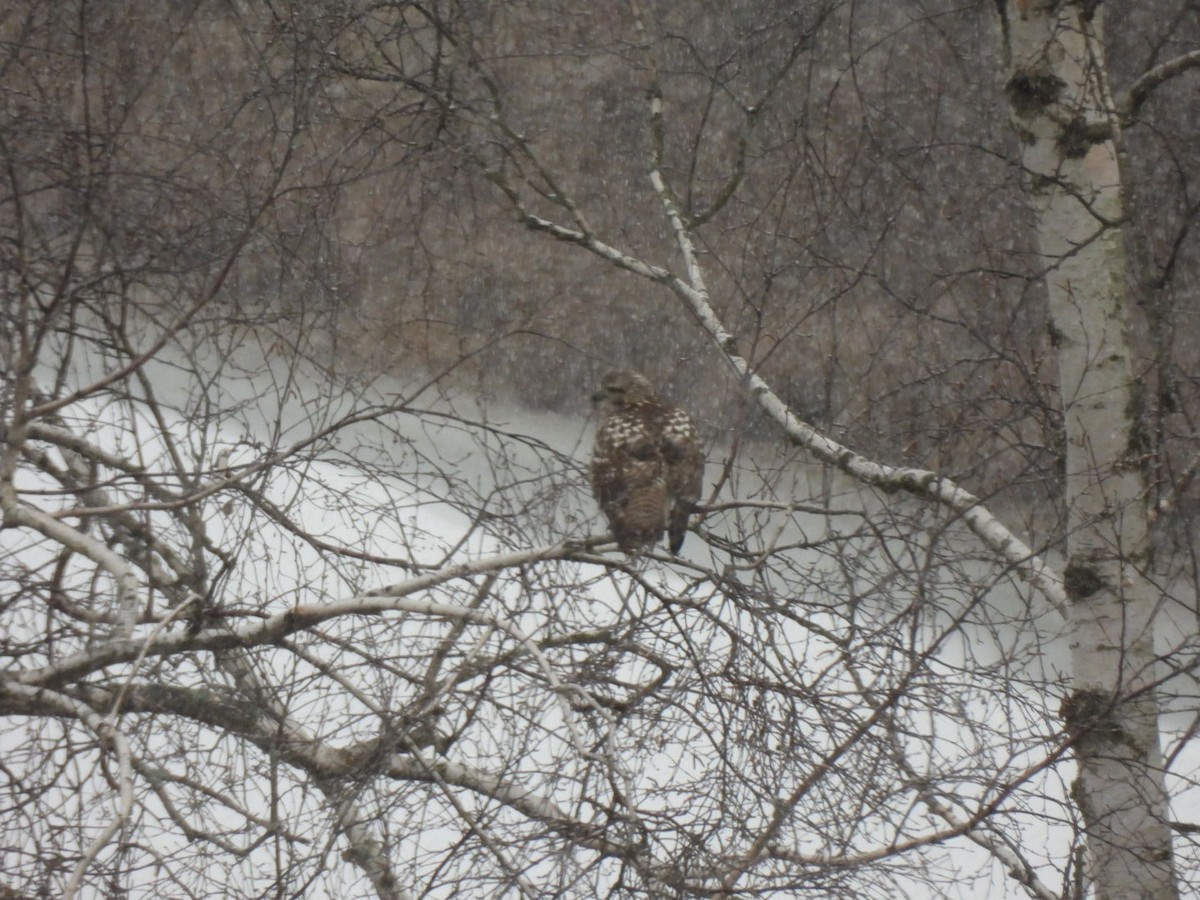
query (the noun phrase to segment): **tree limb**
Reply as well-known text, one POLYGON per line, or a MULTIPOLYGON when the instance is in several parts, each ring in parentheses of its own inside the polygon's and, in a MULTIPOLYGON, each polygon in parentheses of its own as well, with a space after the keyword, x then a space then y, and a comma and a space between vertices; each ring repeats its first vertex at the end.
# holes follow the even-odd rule
POLYGON ((1154 90, 1168 80, 1193 69, 1200 68, 1200 50, 1194 50, 1152 68, 1137 79, 1129 88, 1120 105, 1120 113, 1123 120, 1127 122, 1135 118, 1142 106, 1154 90))

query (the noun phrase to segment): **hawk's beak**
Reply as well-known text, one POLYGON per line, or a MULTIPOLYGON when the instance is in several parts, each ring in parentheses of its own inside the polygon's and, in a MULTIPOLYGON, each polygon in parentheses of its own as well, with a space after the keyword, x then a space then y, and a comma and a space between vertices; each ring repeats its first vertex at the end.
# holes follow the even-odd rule
POLYGON ((604 400, 605 396, 605 392, 601 390, 596 392, 591 395, 591 401, 593 406, 597 405, 604 400))

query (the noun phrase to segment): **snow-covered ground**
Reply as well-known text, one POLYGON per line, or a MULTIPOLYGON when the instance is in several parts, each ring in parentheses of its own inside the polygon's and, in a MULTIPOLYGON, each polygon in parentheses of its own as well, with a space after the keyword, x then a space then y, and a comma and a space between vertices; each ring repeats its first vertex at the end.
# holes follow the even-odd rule
MULTIPOLYGON (((867 858, 900 834, 934 833, 947 827, 913 789, 868 784, 886 754, 841 743, 877 701, 876 730, 889 733, 915 784, 923 777, 960 820, 1013 785, 991 840, 1013 844, 1054 891, 1075 838, 1066 800, 1073 769, 1068 756, 1045 766, 1057 727, 1053 714, 1069 684, 1069 641, 1062 622, 1013 573, 987 560, 971 535, 935 512, 860 488, 777 449, 743 448, 717 501, 754 501, 707 517, 708 542, 689 535, 680 562, 645 560, 632 575, 681 606, 669 612, 626 574, 586 560, 516 566, 478 598, 484 609, 543 646, 588 629, 623 635, 633 653, 612 642, 545 656, 513 671, 501 668, 448 757, 506 777, 586 818, 584 789, 606 793, 588 781, 584 734, 603 737, 606 757, 644 820, 724 821, 729 832, 711 837, 732 852, 744 849, 733 821, 752 834, 814 771, 800 761, 828 754, 831 768, 810 794, 797 794, 793 824, 779 837, 795 855, 867 858), (634 716, 602 724, 564 687, 588 675, 595 692, 646 684, 656 671, 648 652, 670 655, 682 648, 669 706, 691 709, 673 736, 634 716), (696 790, 741 765, 760 790, 774 784, 775 797, 730 794, 745 810, 702 809, 696 790), (720 664, 759 659, 792 694, 792 704, 724 677, 720 664), (857 829, 827 818, 837 791, 856 792, 857 829), (780 771, 750 772, 770 762, 760 749, 790 736, 799 746, 779 747, 780 771), (765 722, 773 736, 750 738, 739 731, 765 722), (754 715, 739 706, 756 695, 765 706, 754 715), (904 672, 913 677, 890 701, 904 672)), ((198 505, 205 538, 227 555, 211 603, 226 613, 255 617, 346 600, 438 567, 600 534, 604 526, 588 495, 585 468, 594 422, 441 393, 417 379, 335 377, 246 331, 169 348, 126 384, 135 403, 104 390, 63 408, 62 427, 151 473, 171 491, 198 490, 239 474, 241 488, 217 488, 198 505)), ((391 659, 417 681, 448 628, 437 616, 401 615, 370 626, 346 616, 301 639, 311 660, 261 652, 254 659, 313 735, 341 747, 372 738, 380 725, 369 704, 403 706, 416 688, 370 668, 371 659, 391 659), (365 692, 357 698, 319 675, 319 661, 365 692), (379 642, 370 656, 351 649, 365 639, 379 642)), ((982 846, 958 836, 879 864, 887 874, 865 876, 862 896, 1024 897, 1026 892, 982 846)), ((188 733, 223 762, 211 777, 248 779, 237 789, 249 807, 264 803, 271 790, 217 731, 201 726, 188 733)), ((394 834, 397 861, 435 856, 459 835, 452 814, 394 834)), ((1190 674, 1168 681, 1167 750, 1195 724, 1198 693, 1190 674)), ((1197 755, 1190 744, 1171 761, 1177 818, 1195 820, 1197 755)), ((1165 611, 1164 651, 1195 631, 1195 598, 1182 588, 1165 611)), ((422 801, 419 791, 364 786, 363 803, 383 818, 422 801)), ((45 539, 9 530, 0 539, 32 571, 58 551, 45 539)), ((324 857, 331 872, 307 891, 308 898, 364 889, 347 862, 324 857)), ((64 372, 66 384, 81 388, 113 371, 113 359, 78 353, 64 372)), ((511 644, 480 629, 454 650, 459 671, 511 644)), ((24 469, 18 483, 29 501, 55 513, 74 500, 49 494, 47 477, 24 469)), ((192 539, 171 509, 140 513, 184 556, 192 539)), ((103 485, 110 502, 151 503, 136 479, 117 475, 103 485)), ((425 595, 448 604, 468 604, 480 578, 431 587, 425 595)), ((301 797, 275 801, 290 823, 320 815, 320 802, 301 797)), ((0 748, 10 753, 42 726, 34 719, 9 723, 0 748)), ((162 675, 185 682, 222 677, 201 658, 162 675)), ((684 852, 681 830, 658 828, 654 850, 684 852)), ((720 478, 728 447, 713 434, 708 485, 720 478)), ((253 862, 229 870, 246 888, 265 877, 253 862)), ((26 608, 6 624, 38 633, 38 609, 26 608)), ((175 746, 162 754, 203 775, 204 763, 175 746)), ((552 880, 561 863, 530 861, 528 877, 552 880)), ((472 682, 464 675, 454 688, 459 720, 472 682)), ((143 753, 179 739, 166 733, 142 738, 143 753)), ((223 810, 201 816, 236 831, 238 818, 223 810)), ((185 848, 185 839, 163 825, 161 847, 185 848)), ((37 374, 45 386, 59 375, 48 365, 37 374)), ((111 807, 100 803, 90 815, 103 822, 111 807)), ((88 780, 89 789, 104 798, 104 782, 88 780)))

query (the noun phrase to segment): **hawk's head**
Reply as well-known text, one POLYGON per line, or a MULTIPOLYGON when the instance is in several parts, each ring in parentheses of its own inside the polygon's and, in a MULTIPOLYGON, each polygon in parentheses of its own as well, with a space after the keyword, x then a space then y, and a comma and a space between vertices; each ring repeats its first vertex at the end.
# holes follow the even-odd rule
POLYGON ((602 377, 598 389, 592 396, 592 402, 605 414, 630 408, 648 402, 656 402, 657 398, 649 381, 639 373, 631 370, 622 370, 607 373, 602 377))

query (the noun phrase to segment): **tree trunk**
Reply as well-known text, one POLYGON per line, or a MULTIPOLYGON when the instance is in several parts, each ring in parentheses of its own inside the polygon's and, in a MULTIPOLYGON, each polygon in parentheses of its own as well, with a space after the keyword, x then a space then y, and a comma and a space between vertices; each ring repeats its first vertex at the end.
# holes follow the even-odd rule
POLYGON ((1108 90, 1101 38, 1101 12, 1094 3, 1017 0, 1001 5, 1009 75, 1006 86, 1034 210, 1037 248, 1044 260, 1051 338, 1056 350, 1066 432, 1067 565, 1064 574, 1072 633, 1073 691, 1061 707, 1080 771, 1073 790, 1086 828, 1091 869, 1088 874, 1097 898, 1177 898, 1158 732, 1153 635, 1157 593, 1141 571, 1148 561, 1146 449, 1131 358, 1129 300, 1125 274, 1117 118, 1108 90))

